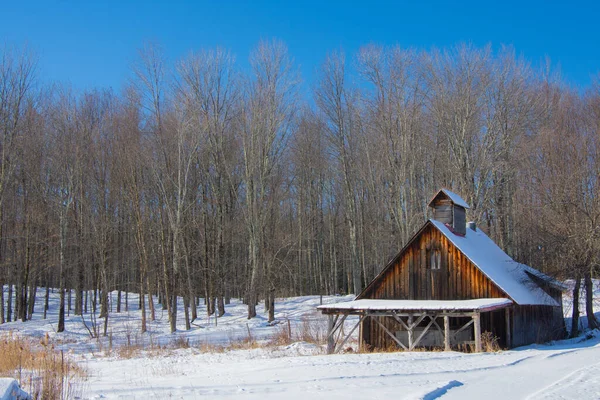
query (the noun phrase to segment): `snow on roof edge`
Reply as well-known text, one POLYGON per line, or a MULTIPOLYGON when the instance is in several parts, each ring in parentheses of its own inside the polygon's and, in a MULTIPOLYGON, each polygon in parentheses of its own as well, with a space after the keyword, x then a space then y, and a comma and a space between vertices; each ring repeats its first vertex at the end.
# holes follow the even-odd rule
POLYGON ((530 273, 547 282, 553 286, 563 291, 570 289, 567 285, 561 282, 553 277, 546 274, 526 264, 518 263, 526 272, 530 273))
POLYGON ((360 310, 383 311, 419 310, 434 311, 449 310, 460 311, 483 310, 491 308, 507 306, 513 304, 512 299, 502 298, 482 298, 480 299, 456 300, 394 300, 372 299, 363 299, 350 301, 318 306, 317 309, 322 310, 342 309, 343 310, 360 310))

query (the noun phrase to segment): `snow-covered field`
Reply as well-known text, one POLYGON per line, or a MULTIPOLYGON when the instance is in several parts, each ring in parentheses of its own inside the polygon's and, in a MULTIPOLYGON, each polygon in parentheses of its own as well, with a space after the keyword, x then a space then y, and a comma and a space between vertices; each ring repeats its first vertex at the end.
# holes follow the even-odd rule
MULTIPOLYGON (((157 320, 149 323, 149 333, 139 334, 139 314, 136 297, 129 297, 129 311, 109 314, 109 337, 100 340, 90 338, 81 318, 72 314, 66 321, 66 333, 56 334, 56 308, 58 297, 54 292, 47 320, 41 319, 43 296, 41 292, 34 319, 25 323, 11 322, 0 326, 0 331, 11 331, 34 338, 41 338, 47 334, 57 347, 68 351, 71 357, 88 370, 88 380, 82 383, 81 391, 84 398, 164 399, 229 398, 260 399, 307 399, 312 398, 341 399, 357 398, 380 399, 394 398, 417 399, 479 399, 600 399, 600 334, 593 332, 576 339, 494 353, 466 354, 455 352, 411 352, 325 355, 322 346, 300 341, 280 346, 268 344, 271 338, 289 325, 295 338, 308 331, 312 336, 325 333, 326 320, 315 311, 320 297, 315 296, 281 299, 276 303, 278 325, 268 326, 264 312, 249 322, 245 317, 245 306, 235 300, 227 309, 227 313, 215 323, 214 317, 207 318, 204 306, 199 307, 199 318, 189 332, 184 330, 183 311, 179 315, 178 333, 169 333, 166 311, 157 310, 157 320), (249 336, 260 344, 251 348, 233 350, 237 344, 248 340, 249 336), (150 350, 130 353, 127 359, 119 349, 143 346, 150 350)), ((348 297, 323 297, 323 304, 353 299, 348 297)), ((570 310, 570 302, 566 297, 565 308, 570 310)), ((347 329, 356 321, 347 322, 347 329)), ((90 324, 89 314, 85 323, 90 324)))

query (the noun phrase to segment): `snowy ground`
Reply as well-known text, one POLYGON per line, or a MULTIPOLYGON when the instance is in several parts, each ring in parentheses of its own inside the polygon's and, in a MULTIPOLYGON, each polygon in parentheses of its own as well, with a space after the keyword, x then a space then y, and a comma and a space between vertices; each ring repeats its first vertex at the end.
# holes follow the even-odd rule
MULTIPOLYGON (((596 338, 580 343, 569 343, 490 354, 434 353, 393 353, 273 357, 264 350, 237 351, 225 354, 200 354, 194 351, 179 350, 167 357, 121 360, 94 358, 88 360, 87 365, 92 373, 89 383, 89 396, 113 398, 190 398, 305 399, 310 398, 345 399, 351 398, 372 399, 405 398, 410 399, 460 398, 517 399, 521 398, 542 399, 595 399, 600 398, 600 341, 596 338)), ((307 346, 302 344, 290 345, 289 353, 307 346)))
MULTIPOLYGON (((320 300, 318 296, 281 299, 276 303, 278 326, 269 326, 263 313, 249 321, 245 318, 245 306, 237 301, 227 308, 227 314, 215 323, 214 318, 206 319, 203 305, 199 309, 200 318, 191 331, 183 331, 183 312, 180 316, 179 333, 169 334, 166 312, 158 310, 157 321, 149 322, 149 333, 139 335, 139 314, 136 297, 130 296, 128 312, 110 314, 109 325, 110 339, 91 339, 80 317, 70 316, 66 322, 67 333, 55 334, 57 295, 53 294, 48 319, 42 321, 42 295, 33 320, 26 323, 12 322, 0 326, 0 331, 10 331, 36 338, 48 334, 57 346, 68 351, 74 359, 88 370, 89 377, 82 387, 84 398, 175 399, 214 398, 278 399, 284 397, 288 400, 314 398, 341 399, 358 398, 381 399, 391 398, 424 399, 480 398, 495 399, 600 399, 600 334, 544 345, 531 346, 497 353, 467 354, 452 352, 407 352, 391 353, 323 355, 323 347, 300 341, 286 346, 262 346, 246 350, 206 351, 206 346, 228 346, 251 337, 264 344, 290 321, 293 336, 309 329, 314 334, 324 334, 326 321, 315 310, 320 300), (183 341, 188 341, 191 347, 137 353, 131 358, 123 358, 118 348, 126 345, 169 346, 183 341)), ((353 297, 323 297, 324 303, 349 300, 353 297)), ((566 310, 571 309, 568 296, 565 300, 566 310)), ((85 320, 89 327, 90 319, 88 314, 85 320)), ((354 321, 348 321, 348 329, 354 321)))

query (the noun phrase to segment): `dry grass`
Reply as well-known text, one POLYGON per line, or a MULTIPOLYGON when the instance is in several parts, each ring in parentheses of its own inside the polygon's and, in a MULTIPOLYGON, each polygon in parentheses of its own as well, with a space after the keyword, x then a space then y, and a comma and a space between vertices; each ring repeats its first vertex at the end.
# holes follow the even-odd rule
POLYGON ((26 391, 35 399, 68 399, 80 397, 82 389, 82 383, 86 376, 86 371, 70 360, 68 355, 56 349, 47 336, 37 344, 9 333, 0 334, 0 375, 13 377, 18 380, 22 388, 26 391))
POLYGON ((155 343, 152 336, 134 335, 127 335, 125 343, 119 345, 113 342, 111 333, 106 341, 98 341, 99 350, 104 351, 106 355, 114 354, 120 358, 129 359, 141 356, 148 357, 159 357, 169 355, 173 350, 193 348, 203 353, 221 353, 236 350, 246 350, 262 348, 271 348, 290 344, 297 341, 302 341, 321 345, 325 343, 326 337, 326 329, 323 321, 306 318, 296 325, 292 325, 290 321, 286 320, 280 323, 275 327, 275 331, 270 340, 256 340, 253 336, 249 326, 245 336, 229 336, 229 344, 214 344, 207 342, 197 342, 191 343, 189 338, 178 336, 174 337, 168 344, 160 345, 155 343))
POLYGON ((266 347, 265 345, 252 339, 242 339, 244 340, 235 341, 230 343, 229 346, 225 347, 224 350, 242 350, 255 349, 259 348, 266 347))
MULTIPOLYGON (((361 353, 386 353, 409 352, 394 343, 387 347, 379 348, 381 347, 374 348, 367 344, 362 346, 359 351, 361 353)), ((419 346, 409 351, 412 352, 443 352, 444 348, 439 346, 433 347, 429 347, 419 346)), ((356 342, 355 344, 357 347, 358 345, 356 342)))
POLYGON ((278 324, 274 333, 269 341, 269 344, 275 346, 290 345, 293 341, 291 325, 289 320, 286 320, 286 323, 278 324))
POLYGON ((137 345, 125 345, 119 346, 115 348, 114 349, 119 358, 126 359, 130 359, 135 357, 139 355, 142 351, 146 350, 143 346, 139 345, 135 344, 137 345))
POLYGON ((177 349, 181 349, 181 348, 185 349, 190 348, 190 344, 189 339, 182 336, 179 336, 172 340, 171 344, 171 348, 177 349))
POLYGON ((131 336, 127 335, 125 344, 113 346, 111 343, 109 353, 113 351, 116 353, 119 358, 129 359, 139 357, 143 352, 144 356, 153 357, 164 356, 169 354, 171 349, 182 348, 189 348, 189 339, 178 337, 174 339, 169 346, 165 345, 162 346, 154 341, 154 337, 150 334, 145 338, 138 334, 131 336))
POLYGON ((303 318, 299 325, 294 326, 287 320, 277 325, 276 330, 269 341, 267 345, 274 346, 288 345, 296 341, 301 341, 321 345, 325 344, 326 340, 326 329, 322 322, 322 321, 307 318, 303 318))
POLYGON ((485 352, 497 352, 501 350, 501 349, 498 343, 498 338, 491 333, 486 331, 481 334, 482 350, 485 352))
POLYGON ((198 349, 203 353, 222 353, 226 351, 225 347, 221 345, 217 345, 203 342, 204 343, 201 343, 198 349))
POLYGON ((403 349, 399 347, 395 344, 390 345, 387 347, 379 348, 381 347, 374 347, 368 344, 363 344, 363 346, 359 346, 358 349, 359 348, 358 352, 361 353, 394 353, 402 351, 404 351, 403 349))
POLYGON ((313 319, 303 318, 301 322, 300 328, 298 336, 298 340, 310 343, 319 344, 325 344, 327 335, 327 331, 325 327, 322 323, 322 321, 313 319))

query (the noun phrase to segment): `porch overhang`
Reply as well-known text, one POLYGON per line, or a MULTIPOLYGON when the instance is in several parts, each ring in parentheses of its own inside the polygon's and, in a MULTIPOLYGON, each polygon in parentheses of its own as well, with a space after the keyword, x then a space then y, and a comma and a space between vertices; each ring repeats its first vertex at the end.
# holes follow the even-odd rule
POLYGON ((507 307, 513 304, 512 300, 504 298, 485 298, 481 299, 457 300, 393 300, 363 299, 326 305, 321 305, 316 308, 324 314, 340 314, 359 315, 376 313, 382 315, 404 314, 411 313, 433 312, 445 314, 472 312, 488 312, 507 307))
POLYGON ((397 343, 399 347, 408 350, 413 350, 431 327, 437 328, 443 335, 445 350, 450 350, 453 338, 457 333, 466 329, 472 325, 475 341, 475 351, 481 351, 481 336, 480 313, 506 309, 507 341, 510 341, 509 312, 509 307, 513 304, 512 300, 504 298, 484 298, 482 299, 458 300, 394 300, 364 299, 319 306, 318 310, 329 316, 327 353, 334 353, 340 350, 361 323, 367 318, 371 318, 397 343), (387 328, 380 322, 379 317, 389 317, 394 319, 402 328, 408 332, 408 343, 403 343, 387 328), (344 338, 342 326, 349 315, 359 315, 359 320, 350 332, 344 338), (451 334, 449 318, 470 317, 470 321, 463 325, 458 331, 451 334), (423 322, 430 320, 418 337, 414 337, 415 328, 423 322), (444 318, 443 329, 437 321, 438 318, 444 318))

